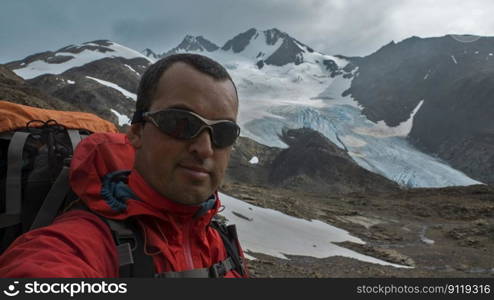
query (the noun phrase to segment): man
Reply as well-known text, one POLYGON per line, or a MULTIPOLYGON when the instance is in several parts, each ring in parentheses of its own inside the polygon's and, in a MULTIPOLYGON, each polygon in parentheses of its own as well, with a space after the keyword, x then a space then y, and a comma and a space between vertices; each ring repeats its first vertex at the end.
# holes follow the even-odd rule
MULTIPOLYGON (((210 226, 212 217, 216 214, 220 206, 217 190, 224 176, 232 146, 239 134, 239 126, 235 123, 238 111, 238 99, 235 85, 225 69, 219 64, 204 56, 188 54, 177 54, 162 59, 148 68, 140 82, 135 114, 127 137, 94 134, 81 142, 72 160, 70 181, 73 190, 91 211, 73 209, 58 217, 52 225, 29 232, 18 238, 0 258, 0 277, 118 277, 121 262, 109 226, 96 215, 115 220, 132 220, 142 232, 145 254, 152 259, 155 274, 159 277, 205 277, 213 270, 216 275, 228 277, 247 277, 243 264, 233 265, 220 233, 210 226), (133 159, 122 154, 130 148, 129 142, 135 150, 135 159, 132 170, 126 173, 113 172, 133 159), (218 274, 218 265, 224 273, 218 274)), ((243 255, 238 242, 235 248, 243 255)))

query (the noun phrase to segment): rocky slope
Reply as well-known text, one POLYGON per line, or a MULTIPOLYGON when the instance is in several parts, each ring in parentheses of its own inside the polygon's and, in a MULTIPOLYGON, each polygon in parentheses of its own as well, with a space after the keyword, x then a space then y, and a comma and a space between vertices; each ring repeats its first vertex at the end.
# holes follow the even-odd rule
POLYGON ((257 143, 247 138, 240 138, 234 148, 227 173, 227 183, 245 183, 268 187, 284 188, 301 192, 306 191, 331 194, 343 194, 353 192, 369 192, 394 191, 399 190, 398 185, 382 176, 368 171, 359 166, 345 151, 339 148, 321 134, 311 129, 302 128, 300 129, 285 130, 281 139, 289 145, 288 149, 271 148, 257 143), (254 162, 250 161, 255 157, 254 162))
POLYGON ((3 100, 25 105, 41 108, 64 110, 69 110, 76 111, 76 107, 57 98, 51 96, 27 83, 22 79, 3 65, 0 65, 0 100, 3 100))

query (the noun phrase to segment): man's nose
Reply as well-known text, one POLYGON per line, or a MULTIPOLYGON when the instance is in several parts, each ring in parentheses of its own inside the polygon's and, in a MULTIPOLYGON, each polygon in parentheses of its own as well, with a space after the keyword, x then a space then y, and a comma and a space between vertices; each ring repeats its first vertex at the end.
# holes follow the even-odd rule
POLYGON ((210 130, 208 128, 204 128, 201 133, 191 141, 190 147, 190 151, 197 154, 201 159, 207 158, 212 156, 214 152, 214 151, 211 134, 210 130))

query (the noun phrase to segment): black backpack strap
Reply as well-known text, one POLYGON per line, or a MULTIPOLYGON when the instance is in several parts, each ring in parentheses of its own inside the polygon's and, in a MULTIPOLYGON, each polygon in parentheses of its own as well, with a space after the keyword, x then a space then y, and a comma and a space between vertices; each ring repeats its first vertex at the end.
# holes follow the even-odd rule
POLYGON ((31 230, 51 224, 56 216, 57 216, 60 209, 70 191, 69 178, 68 179, 69 170, 69 166, 64 166, 58 176, 55 182, 51 187, 36 216, 36 217, 31 226, 30 229, 31 230))
POLYGON ((183 271, 177 272, 172 271, 159 273, 156 273, 154 277, 157 278, 219 278, 223 277, 230 271, 235 269, 235 264, 232 258, 228 256, 228 258, 215 264, 209 268, 202 268, 183 271))
POLYGON ((23 160, 22 158, 24 146, 30 133, 24 132, 15 132, 11 139, 8 150, 8 165, 6 177, 5 204, 5 213, 0 216, 0 228, 8 227, 20 223, 21 204, 22 196, 22 174, 23 160))
POLYGON ((218 231, 223 241, 225 247, 227 251, 228 255, 232 260, 235 267, 233 268, 243 277, 246 273, 244 264, 240 254, 238 238, 235 224, 227 225, 223 222, 216 219, 211 220, 211 227, 218 231))
POLYGON ((119 277, 144 277, 146 278, 153 277, 155 268, 152 256, 147 255, 144 248, 145 246, 143 236, 140 229, 135 224, 128 221, 118 221, 106 219, 107 223, 112 231, 117 248, 119 259, 120 268, 119 273, 119 277))

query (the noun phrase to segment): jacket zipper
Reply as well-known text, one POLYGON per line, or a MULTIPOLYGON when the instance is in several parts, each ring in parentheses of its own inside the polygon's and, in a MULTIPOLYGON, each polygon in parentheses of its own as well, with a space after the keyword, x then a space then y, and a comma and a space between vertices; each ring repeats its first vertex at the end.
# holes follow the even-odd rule
POLYGON ((190 270, 194 269, 194 265, 193 261, 191 248, 190 241, 190 232, 192 220, 185 224, 184 247, 184 253, 187 265, 187 268, 190 270))

